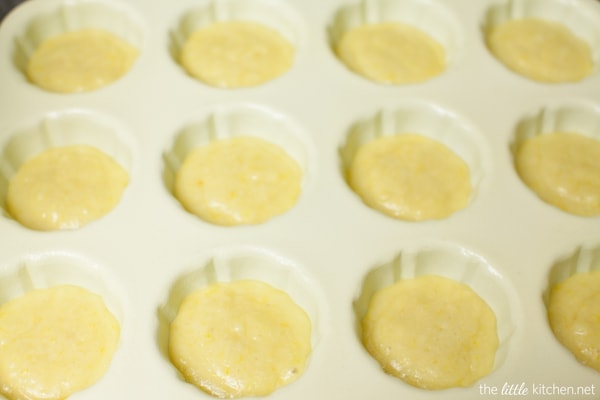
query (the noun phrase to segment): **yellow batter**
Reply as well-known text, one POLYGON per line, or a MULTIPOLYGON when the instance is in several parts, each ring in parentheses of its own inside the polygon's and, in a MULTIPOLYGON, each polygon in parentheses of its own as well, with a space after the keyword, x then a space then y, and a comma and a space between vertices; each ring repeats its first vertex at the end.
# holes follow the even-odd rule
POLYGON ((42 88, 52 92, 69 93, 91 91, 112 83, 127 73, 132 66, 138 55, 138 51, 135 47, 111 33, 103 30, 93 29, 87 29, 61 34, 43 41, 30 58, 26 73, 31 82, 42 88))
POLYGON ((225 88, 233 88, 255 86, 269 81, 282 75, 292 67, 294 53, 294 47, 277 31, 258 23, 238 21, 214 23, 195 32, 188 38, 181 51, 180 62, 190 75, 210 85, 225 88))
POLYGON ((397 22, 385 22, 374 24, 366 24, 346 32, 336 44, 335 51, 340 59, 353 71, 373 81, 390 84, 405 84, 422 82, 442 73, 446 67, 446 60, 445 49, 435 40, 426 33, 410 25, 397 22))
POLYGON ((72 145, 48 149, 30 159, 23 164, 9 183, 6 199, 7 208, 10 214, 23 225, 32 229, 45 231, 63 229, 76 229, 92 221, 100 218, 112 210, 120 200, 122 194, 129 181, 128 173, 110 157, 94 147, 86 145, 72 145))
POLYGON ((223 398, 232 398, 267 395, 280 387, 296 380, 304 372, 311 349, 311 324, 308 316, 286 293, 263 282, 249 280, 226 283, 217 283, 192 293, 184 299, 170 329, 169 350, 172 361, 188 381, 212 395, 223 398))
POLYGON ((551 327, 558 340, 582 363, 600 372, 600 269, 590 272, 576 274, 553 287, 550 292, 548 308, 548 316, 551 327))
POLYGON ((96 383, 108 369, 119 342, 120 329, 117 321, 105 306, 101 297, 77 286, 64 285, 28 292, 23 296, 0 306, 0 394, 12 400, 61 400, 96 383))
POLYGON ((587 43, 573 34, 568 28, 561 23, 531 18, 533 19, 519 19, 506 22, 494 27, 488 32, 487 39, 488 46, 494 55, 510 69, 524 76, 537 81, 553 83, 579 81, 592 73, 594 68, 591 50, 587 43))
POLYGON ((215 141, 191 151, 176 174, 175 183, 175 195, 186 209, 203 219, 214 224, 223 225, 257 224, 265 221, 290 209, 296 202, 300 194, 302 182, 302 169, 282 148, 257 137, 247 136, 239 136, 215 141))
POLYGON ((469 287, 461 283, 443 277, 430 275, 411 279, 401 280, 376 292, 369 305, 368 311, 363 321, 363 341, 367 350, 380 364, 386 372, 401 379, 414 386, 426 389, 443 389, 453 387, 468 387, 492 371, 498 343, 495 314, 483 300, 469 287))
POLYGON ((583 216, 592 216, 600 214, 600 140, 574 133, 554 133, 536 136, 523 142, 518 148, 516 154, 516 168, 523 181, 544 201, 570 213, 583 216))
POLYGON ((467 205, 472 191, 469 168, 461 158, 441 143, 421 135, 413 134, 399 134, 379 137, 362 146, 355 155, 348 170, 348 178, 351 186, 367 205, 395 218, 412 221, 444 218, 467 205))

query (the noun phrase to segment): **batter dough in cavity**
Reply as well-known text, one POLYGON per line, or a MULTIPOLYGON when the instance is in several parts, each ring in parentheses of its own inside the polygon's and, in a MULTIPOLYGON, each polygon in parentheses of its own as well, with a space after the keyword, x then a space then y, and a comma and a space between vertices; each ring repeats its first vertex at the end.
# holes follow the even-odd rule
POLYGON ((35 156, 23 164, 9 183, 6 199, 7 208, 10 214, 24 226, 38 230, 76 229, 92 221, 100 218, 112 210, 120 200, 122 193, 129 181, 128 173, 110 157, 94 147, 85 144, 51 148, 35 156))
POLYGON ((567 27, 560 23, 531 18, 508 21, 492 28, 487 35, 488 46, 494 55, 510 69, 528 78, 542 82, 554 83, 578 81, 591 74, 594 68, 591 50, 588 44, 573 34, 567 27))
POLYGON ((600 140, 575 133, 559 133, 543 134, 526 140, 519 146, 516 152, 516 168, 523 181, 544 201, 570 213, 583 216, 592 216, 600 214, 600 140))
POLYGON ((448 148, 435 140, 416 134, 399 134, 379 137, 363 145, 357 152, 349 167, 348 176, 350 185, 367 205, 395 218, 413 221, 444 218, 466 206, 470 198, 472 189, 470 179, 470 172, 466 163, 448 148))
POLYGON ((284 292, 260 281, 247 280, 227 283, 216 283, 192 293, 185 298, 170 328, 169 349, 171 360, 189 382, 212 395, 223 398, 234 398, 252 396, 265 396, 282 386, 294 381, 304 372, 311 349, 311 324, 308 315, 284 292))
POLYGON ((48 39, 41 43, 29 60, 26 72, 30 81, 45 90, 62 93, 69 93, 91 91, 109 84, 120 78, 128 72, 137 58, 139 52, 135 47, 111 33, 103 30, 93 29, 87 29, 69 32, 48 39))
POLYGON ((296 202, 300 194, 302 181, 302 169, 282 148, 257 137, 247 136, 238 136, 231 138, 214 141, 190 152, 177 172, 175 180, 175 195, 186 209, 203 219, 214 224, 225 225, 255 224, 264 222, 273 217, 289 210, 296 202))
POLYGON ((575 274, 552 288, 549 296, 548 315, 550 325, 557 339, 582 363, 600 372, 600 269, 591 272, 575 274))
POLYGON ((392 84, 405 84, 422 82, 442 73, 446 67, 446 57, 444 48, 426 33, 412 26, 397 22, 380 23, 363 25, 346 32, 336 44, 335 50, 339 58, 353 71, 367 78, 377 82, 392 84))
POLYGON ((22 296, 0 306, 0 394, 12 400, 61 400, 96 383, 107 371, 119 343, 120 328, 118 322, 105 306, 101 297, 77 286, 61 285, 29 292, 22 296))
POLYGON ((492 371, 498 343, 495 314, 483 300, 468 286, 450 279, 432 275, 401 280, 376 292, 370 303, 362 324, 364 345, 386 372, 401 379, 414 386, 426 389, 444 389, 452 387, 468 387, 492 371))
POLYGON ((254 22, 231 21, 212 24, 193 33, 184 44, 180 57, 181 64, 190 75, 210 85, 225 88, 233 88, 255 86, 269 81, 282 75, 292 67, 294 53, 294 47, 276 30, 254 22))

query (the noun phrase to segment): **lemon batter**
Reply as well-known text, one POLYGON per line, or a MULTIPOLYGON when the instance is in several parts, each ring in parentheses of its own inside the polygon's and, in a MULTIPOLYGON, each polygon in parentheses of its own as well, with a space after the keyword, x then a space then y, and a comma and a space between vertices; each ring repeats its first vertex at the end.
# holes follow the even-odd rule
POLYGON ((217 140, 191 151, 186 157, 175 178, 175 195, 187 210, 209 222, 220 225, 258 224, 265 221, 290 209, 298 199, 301 190, 302 178, 302 169, 282 148, 257 137, 247 136, 238 136, 232 138, 217 140))
POLYGON ((463 160, 444 145, 432 139, 416 134, 399 134, 379 137, 367 143, 359 148, 350 165, 348 175, 350 185, 367 205, 395 218, 413 221, 444 218, 467 205, 472 191, 469 168, 463 160))
POLYGON ((278 31, 258 23, 241 21, 231 21, 214 23, 193 33, 186 41, 181 51, 180 62, 190 75, 210 85, 225 88, 234 88, 255 86, 279 77, 289 70, 292 66, 295 49, 278 31))
POLYGON ((26 73, 31 82, 48 91, 63 93, 85 92, 94 90, 109 84, 120 78, 129 71, 138 55, 138 50, 132 45, 107 31, 96 29, 85 29, 65 33, 50 38, 42 42, 31 56, 27 66, 26 73))
POLYGON ((107 371, 118 345, 120 330, 118 322, 105 306, 101 297, 80 287, 68 285, 62 285, 43 289, 35 290, 0 306, 0 393, 11 400, 61 400, 96 383, 107 371))
POLYGON ((516 168, 523 181, 542 199, 546 202, 570 213, 583 216, 592 216, 600 214, 600 140, 575 133, 558 132, 556 133, 538 135, 525 141, 518 146, 516 153, 516 168))
POLYGON ((554 286, 551 290, 549 298, 548 311, 549 322, 556 337, 580 362, 600 372, 600 269, 589 272, 576 274, 554 286))
POLYGON ((401 379, 414 386, 426 389, 444 389, 452 387, 468 387, 492 371, 498 343, 495 314, 483 300, 469 287, 461 283, 438 276, 428 275, 410 279, 403 279, 376 292, 371 300, 367 313, 362 322, 364 345, 386 372, 401 379))
POLYGON ((304 372, 311 349, 311 324, 308 315, 284 292, 260 281, 247 280, 224 283, 216 283, 192 293, 185 298, 170 328, 169 349, 171 360, 189 382, 216 397, 229 398, 267 395, 280 387, 296 380, 304 372))
POLYGON ((494 55, 510 69, 524 76, 537 81, 550 83, 573 82, 581 80, 593 72, 594 64, 590 47, 587 43, 573 34, 566 26, 561 23, 532 18, 507 21, 491 28, 487 35, 488 46, 494 55))
POLYGON ((386 23, 367 24, 353 29, 345 33, 335 46, 335 51, 339 58, 353 71, 367 78, 377 82, 391 84, 405 84, 422 82, 442 73, 446 67, 446 60, 445 49, 436 41, 426 33, 413 26, 397 22, 384 22, 386 23))
POLYGON ((112 210, 120 200, 122 193, 129 181, 128 173, 110 157, 94 147, 86 145, 71 145, 59 147, 50 148, 28 160, 22 165, 9 183, 6 199, 7 208, 10 214, 24 226, 37 230, 76 229, 92 221, 100 218, 112 210))

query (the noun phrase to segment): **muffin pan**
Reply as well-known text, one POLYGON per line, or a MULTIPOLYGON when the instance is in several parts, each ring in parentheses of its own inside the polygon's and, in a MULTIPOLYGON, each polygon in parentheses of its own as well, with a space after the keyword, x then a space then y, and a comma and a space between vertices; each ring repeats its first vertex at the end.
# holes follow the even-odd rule
POLYGON ((312 317, 314 352, 302 378, 268 396, 273 399, 344 398, 479 399, 519 384, 531 392, 539 385, 589 389, 580 399, 598 396, 598 372, 579 364, 555 339, 547 323, 544 294, 550 282, 565 274, 560 261, 600 245, 600 217, 578 217, 541 202, 520 180, 513 167, 512 145, 524 137, 545 132, 544 125, 578 127, 596 137, 600 98, 600 76, 596 73, 578 83, 541 85, 509 71, 487 51, 484 35, 487 24, 524 12, 547 15, 574 9, 569 20, 581 28, 597 55, 600 49, 594 27, 600 26, 600 4, 594 0, 527 1, 523 0, 363 0, 235 0, 219 1, 183 0, 176 2, 137 0, 29 0, 13 11, 0 25, 0 184, 1 190, 24 158, 48 146, 76 141, 91 142, 115 157, 130 172, 130 183, 117 207, 103 218, 74 231, 38 232, 25 228, 0 209, 0 302, 32 289, 70 281, 102 294, 123 327, 122 339, 108 374, 94 386, 74 395, 73 399, 194 399, 211 398, 183 380, 165 354, 165 328, 184 292, 211 281, 254 277, 287 291, 312 317), (469 388, 429 391, 414 388, 384 373, 362 346, 356 324, 370 291, 396 277, 435 272, 469 284, 486 299, 497 314, 501 345, 493 372, 469 388), (257 226, 216 227, 186 212, 171 194, 170 182, 175 168, 192 145, 220 136, 255 134, 282 145, 302 166, 305 178, 300 199, 290 211, 257 226), (360 141, 395 128, 397 119, 410 122, 453 147, 471 167, 476 191, 468 207, 441 221, 410 222, 392 219, 365 206, 344 181, 344 165, 350 136, 360 141), (176 61, 177 46, 192 27, 216 20, 242 18, 274 25, 296 45, 296 55, 291 71, 259 87, 226 90, 210 87, 188 76, 176 61), (371 82, 349 71, 334 55, 331 42, 345 29, 359 23, 393 18, 398 12, 443 38, 451 61, 444 73, 422 84, 388 86, 371 82), (51 34, 81 27, 103 27, 131 41, 141 52, 130 73, 106 87, 88 93, 60 94, 46 92, 26 81, 22 64, 39 40, 51 34), (593 21, 586 27, 577 18, 593 21))

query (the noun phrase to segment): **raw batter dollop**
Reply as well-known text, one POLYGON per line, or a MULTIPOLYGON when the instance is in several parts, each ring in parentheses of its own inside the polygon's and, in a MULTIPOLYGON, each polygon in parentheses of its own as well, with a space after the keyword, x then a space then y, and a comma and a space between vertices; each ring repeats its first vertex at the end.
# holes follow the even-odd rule
POLYGON ((224 283, 216 283, 187 295, 170 327, 169 351, 172 361, 188 381, 213 396, 224 398, 233 398, 268 395, 280 387, 295 381, 304 372, 311 349, 311 324, 308 315, 284 292, 260 281, 247 280, 224 283))
POLYGON ((544 201, 572 214, 584 216, 592 216, 600 214, 600 140, 575 133, 557 132, 558 133, 542 134, 526 140, 519 146, 516 152, 516 168, 523 181, 544 201))
POLYGON ((112 210, 120 200, 123 192, 129 181, 128 172, 109 156, 94 147, 86 145, 71 145, 66 146, 50 148, 35 156, 23 164, 9 183, 6 199, 7 208, 10 214, 23 225, 32 229, 45 231, 63 229, 75 229, 100 218, 112 210))
POLYGON ((388 215, 400 219, 412 221, 444 218, 466 206, 470 198, 472 190, 469 167, 461 158, 441 143, 421 135, 413 134, 399 134, 379 137, 361 146, 352 160, 348 173, 348 179, 351 186, 367 205, 388 215))
POLYGON ((209 222, 220 225, 258 224, 287 211, 295 204, 300 194, 302 182, 302 171, 300 166, 280 147, 260 138, 251 136, 238 136, 232 138, 217 140, 191 151, 186 157, 175 178, 175 195, 187 210, 209 222))
POLYGON ((138 50, 132 45, 107 31, 96 29, 85 29, 65 33, 49 38, 42 42, 34 52, 29 60, 26 72, 31 82, 48 91, 63 93, 85 92, 94 90, 107 85, 119 79, 129 71, 138 56, 138 50))
POLYGON ((589 272, 576 274, 554 286, 550 292, 548 308, 548 316, 551 328, 559 341, 582 363, 600 372, 600 269, 589 272))
POLYGON ((498 342, 495 314, 483 300, 468 286, 441 276, 427 275, 411 279, 403 279, 376 292, 371 300, 367 313, 362 322, 364 343, 367 350, 380 364, 385 372, 397 377, 414 386, 426 389, 444 389, 454 387, 467 387, 488 374, 493 368, 498 342))
POLYGON ((573 34, 566 26, 561 23, 532 18, 508 21, 493 27, 487 35, 488 46, 494 55, 510 69, 524 76, 537 81, 550 83, 571 82, 579 81, 591 74, 595 68, 590 47, 587 43, 573 34))
POLYGON ((335 47, 336 54, 351 70, 367 78, 377 82, 391 84, 405 84, 422 82, 442 73, 446 67, 446 58, 445 49, 435 40, 426 33, 413 26, 397 22, 387 22, 374 24, 366 24, 348 31, 340 39, 335 47))
POLYGON ((106 307, 100 296, 80 287, 69 285, 61 285, 29 292, 0 306, 0 393, 11 400, 61 400, 96 383, 107 371, 119 343, 120 329, 118 322, 106 307))
POLYGON ((277 78, 289 70, 292 66, 295 49, 280 33, 273 29, 258 23, 241 21, 214 23, 193 33, 184 44, 180 56, 180 62, 190 75, 210 85, 225 88, 234 88, 255 86, 277 78))

